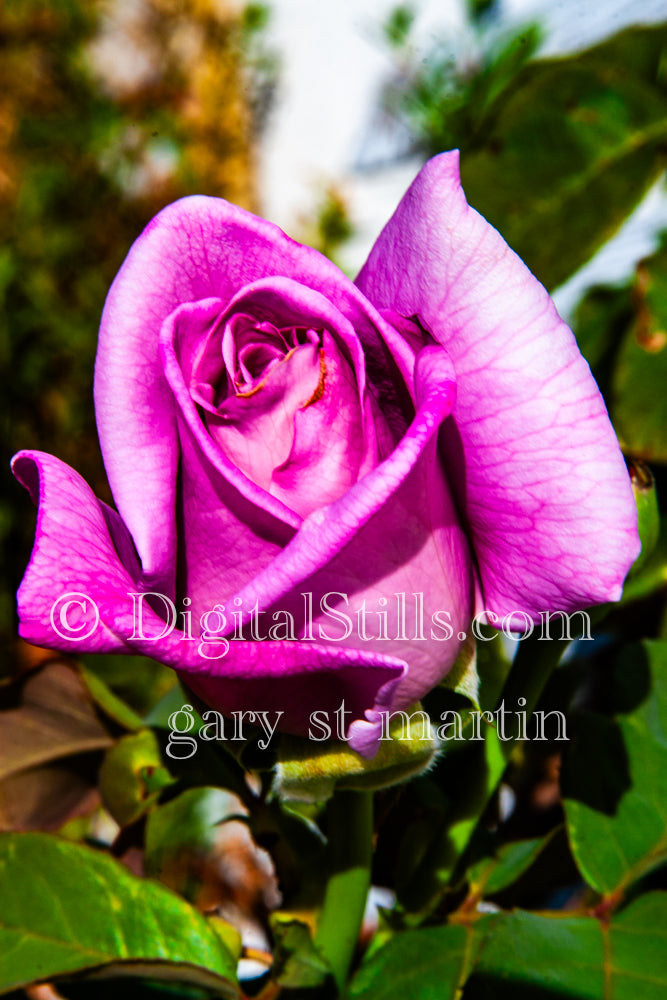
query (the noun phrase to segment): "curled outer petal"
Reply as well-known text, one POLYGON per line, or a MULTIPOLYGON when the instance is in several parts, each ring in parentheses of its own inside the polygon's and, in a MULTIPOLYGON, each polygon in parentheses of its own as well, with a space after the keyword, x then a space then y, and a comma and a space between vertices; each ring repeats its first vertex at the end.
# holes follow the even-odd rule
POLYGON ((438 155, 424 166, 377 241, 356 283, 376 307, 414 318, 449 352, 456 374, 458 399, 441 439, 451 484, 472 540, 486 608, 502 616, 521 610, 536 618, 542 611, 568 611, 619 598, 625 575, 639 552, 635 506, 623 459, 598 388, 568 326, 560 319, 548 294, 493 227, 468 205, 459 181, 458 152, 438 155))

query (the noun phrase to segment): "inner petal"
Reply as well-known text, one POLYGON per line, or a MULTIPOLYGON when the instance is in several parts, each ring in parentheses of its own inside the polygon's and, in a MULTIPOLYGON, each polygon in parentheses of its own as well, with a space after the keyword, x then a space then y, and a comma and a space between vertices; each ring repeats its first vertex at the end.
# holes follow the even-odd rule
POLYGON ((381 460, 386 434, 377 435, 384 425, 366 390, 364 352, 353 327, 332 303, 315 290, 280 277, 261 280, 242 290, 220 314, 190 370, 190 396, 199 406, 204 425, 216 445, 249 479, 303 516, 343 494, 381 460))
POLYGON ((237 354, 238 366, 234 376, 237 389, 250 385, 256 380, 267 375, 271 368, 285 357, 285 353, 282 348, 270 343, 257 343, 244 346, 237 354))
POLYGON ((228 396, 215 412, 205 413, 205 423, 213 439, 248 477, 271 493, 273 470, 287 462, 293 448, 295 428, 294 415, 316 392, 320 377, 319 345, 310 343, 296 348, 275 364, 258 385, 246 392, 228 396))
POLYGON ((292 347, 291 338, 287 337, 271 322, 259 320, 246 312, 233 313, 224 323, 222 338, 222 355, 228 378, 228 383, 232 391, 246 391, 276 363, 284 357, 292 347))

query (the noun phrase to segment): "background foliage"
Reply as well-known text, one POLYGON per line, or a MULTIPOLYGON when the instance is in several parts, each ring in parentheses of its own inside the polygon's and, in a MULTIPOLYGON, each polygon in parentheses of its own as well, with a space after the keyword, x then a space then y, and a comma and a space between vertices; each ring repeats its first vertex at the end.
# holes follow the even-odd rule
MULTIPOLYGON (((430 774, 376 793, 372 883, 390 890, 376 926, 365 925, 345 995, 350 998, 588 998, 653 1000, 667 992, 664 947, 667 930, 667 538, 658 532, 658 504, 665 503, 667 344, 667 236, 625 284, 591 288, 573 316, 575 332, 601 386, 637 487, 645 548, 618 606, 594 612, 594 642, 521 643, 513 666, 500 642, 479 645, 476 663, 480 706, 491 710, 536 675, 547 678, 537 707, 566 713, 568 742, 521 740, 501 747, 491 729, 483 743, 451 743, 430 774)), ((29 553, 35 516, 19 488, 7 481, 1 521, 7 564, 2 611, 6 658, 0 698, 0 992, 37 997, 33 983, 48 981, 65 997, 150 996, 240 996, 236 970, 267 973, 243 990, 265 996, 332 996, 335 987, 312 930, 333 860, 326 838, 335 827, 324 803, 284 803, 271 793, 276 752, 284 771, 295 750, 286 743, 266 754, 252 735, 233 752, 212 742, 181 763, 165 756, 167 718, 185 699, 169 671, 147 660, 91 656, 82 664, 14 641, 13 595, 29 553)), ((119 32, 98 0, 9 0, 0 11, 0 215, 5 238, 0 256, 1 356, 7 387, 3 420, 10 451, 29 446, 53 452, 79 470, 102 498, 109 499, 94 433, 91 386, 97 324, 106 291, 132 240, 161 205, 196 189, 256 209, 252 142, 266 115, 277 63, 262 45, 263 8, 251 6, 242 18, 223 14, 213 0, 147 0, 119 32), (142 71, 131 75, 119 56, 128 45, 142 71)), ((560 285, 609 238, 664 170, 667 109, 667 26, 630 28, 580 54, 541 59, 537 26, 500 39, 487 29, 494 3, 469 4, 479 35, 478 61, 461 66, 436 45, 426 60, 413 58, 410 7, 398 8, 384 28, 398 71, 383 100, 407 125, 424 156, 459 145, 468 200, 496 225, 549 289, 560 285)), ((334 191, 318 224, 321 246, 332 253, 350 230, 334 191)), ((473 708, 464 685, 436 689, 425 701, 431 714, 473 708)))

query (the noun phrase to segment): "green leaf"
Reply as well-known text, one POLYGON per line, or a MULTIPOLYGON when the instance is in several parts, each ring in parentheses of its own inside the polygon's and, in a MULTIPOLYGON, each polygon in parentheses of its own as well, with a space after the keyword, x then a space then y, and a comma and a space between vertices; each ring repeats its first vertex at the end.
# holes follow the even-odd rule
POLYGON ((482 944, 472 977, 466 987, 466 1000, 480 1000, 487 997, 503 998, 515 997, 525 1000, 536 1000, 548 997, 552 1000, 568 997, 595 1000, 604 998, 604 944, 600 925, 594 918, 562 915, 549 917, 518 910, 512 913, 484 918, 477 924, 477 932, 482 938, 482 944))
POLYGON ((0 834, 0 886, 3 904, 0 913, 0 993, 35 982, 102 967, 108 973, 165 978, 200 985, 223 997, 237 997, 235 963, 221 941, 199 913, 164 887, 138 878, 104 854, 42 834, 0 834))
POLYGON ((637 506, 639 535, 641 543, 641 553, 632 566, 631 573, 633 577, 640 573, 651 557, 658 543, 660 535, 660 518, 655 481, 650 469, 644 463, 637 461, 632 461, 629 467, 630 476, 635 500, 637 506))
POLYGON ((604 383, 604 366, 610 355, 621 341, 634 316, 631 289, 626 283, 620 286, 596 285, 589 290, 576 307, 573 323, 573 327, 579 348, 591 367, 599 383, 604 383))
POLYGON ((502 846, 494 857, 482 859, 470 869, 468 876, 471 886, 471 890, 485 896, 496 894, 511 885, 532 866, 558 830, 562 830, 561 826, 546 836, 537 838, 512 842, 502 846))
POLYGON ((619 660, 609 684, 620 713, 615 721, 593 713, 583 714, 565 757, 563 772, 563 786, 568 834, 573 854, 580 871, 591 887, 604 894, 615 893, 622 890, 667 856, 667 642, 647 642, 629 648, 619 660))
POLYGON ((144 729, 123 738, 107 753, 100 772, 100 790, 105 804, 116 821, 122 826, 132 823, 156 804, 161 790, 173 781, 168 771, 163 765, 157 738, 152 730, 144 729))
POLYGON ((145 840, 145 870, 147 875, 158 877, 193 903, 206 874, 206 862, 220 834, 220 824, 233 818, 244 818, 246 811, 236 796, 220 789, 201 787, 187 790, 164 805, 155 807, 148 816, 145 840))
POLYGON ((622 445, 635 456, 649 460, 667 461, 667 397, 664 390, 667 380, 667 238, 655 254, 638 265, 633 290, 634 317, 627 328, 620 348, 611 386, 611 415, 622 445))
POLYGON ((101 753, 112 744, 112 737, 95 708, 78 672, 65 661, 55 660, 30 671, 3 685, 3 701, 6 706, 0 713, 0 829, 56 829, 72 817, 93 810, 97 800, 94 790, 101 753))
POLYGON ((288 988, 312 988, 320 986, 332 975, 328 965, 314 945, 310 928, 304 923, 287 914, 277 912, 271 915, 271 927, 275 944, 272 977, 282 986, 288 988))
POLYGON ((470 203, 496 227, 542 282, 552 289, 573 274, 617 230, 664 167, 664 137, 667 121, 662 54, 667 38, 666 25, 628 29, 585 52, 561 58, 539 60, 527 65, 501 94, 488 114, 489 123, 475 149, 465 152, 461 163, 463 185, 470 203))
MULTIPOLYGON (((189 698, 179 680, 169 688, 169 689, 151 709, 144 718, 144 723, 152 728, 170 729, 169 720, 172 713, 180 711, 189 698)), ((195 720, 193 730, 198 731, 204 723, 198 711, 194 708, 191 714, 195 720)))
POLYGON ((589 916, 574 916, 560 912, 550 915, 518 911, 479 918, 471 927, 456 924, 398 933, 363 965, 346 995, 346 1000, 402 1000, 407 996, 416 1000, 445 1000, 456 997, 465 983, 465 1000, 574 1000, 662 1000, 667 983, 667 967, 664 961, 664 949, 667 942, 667 893, 651 893, 636 900, 608 924, 589 916))
POLYGON ((633 280, 620 287, 597 287, 588 292, 577 309, 574 326, 580 348, 593 368, 604 394, 622 446, 635 457, 653 461, 667 461, 667 405, 664 389, 667 379, 667 235, 663 235, 658 251, 638 264, 633 280))
POLYGON ((22 771, 4 778, 0 783, 0 830, 57 830, 74 819, 80 818, 88 824, 90 815, 100 802, 96 789, 96 783, 99 761, 98 753, 58 760, 22 771))
POLYGON ((654 893, 637 899, 609 925, 599 923, 595 918, 560 914, 549 916, 520 911, 482 919, 475 927, 483 941, 474 971, 466 986, 466 1000, 518 998, 525 1000, 579 998, 592 1000, 663 1000, 667 986, 667 967, 664 961, 664 951, 667 940, 667 893, 654 893))
POLYGON ((243 949, 242 937, 240 931, 233 925, 215 914, 208 914, 207 919, 208 925, 220 939, 232 958, 234 962, 238 963, 242 957, 243 949))
POLYGON ((81 665, 80 673, 92 698, 108 717, 115 721, 124 728, 130 730, 140 729, 143 725, 142 719, 133 710, 114 694, 110 687, 94 672, 81 665))
POLYGON ((84 657, 86 667, 109 687, 116 696, 140 715, 146 715, 177 682, 176 675, 172 669, 146 657, 136 656, 123 656, 108 654, 88 654, 84 657))
POLYGON ((0 713, 0 779, 32 767, 71 755, 109 747, 113 739, 98 717, 86 689, 76 671, 64 662, 56 661, 23 675, 5 688, 5 702, 9 707, 0 713))
POLYGON ((406 1000, 453 1000, 458 994, 459 986, 464 982, 472 956, 473 940, 472 930, 452 925, 405 932, 396 935, 364 964, 354 979, 346 996, 346 1000, 406 1000))
POLYGON ((499 633, 489 626, 481 626, 481 632, 484 638, 478 641, 469 635, 453 667, 440 684, 425 696, 424 703, 436 729, 437 734, 444 744, 444 751, 448 754, 465 748, 476 724, 473 720, 480 711, 494 712, 512 663, 505 655, 499 633))
POLYGON ((667 993, 667 965, 665 961, 665 949, 667 945, 667 894, 655 892, 641 897, 621 912, 611 924, 609 929, 611 990, 613 1000, 662 1000, 667 993))
POLYGON ((658 547, 654 552, 648 563, 638 574, 627 581, 624 587, 622 601, 624 605, 628 603, 642 600, 667 586, 667 549, 663 538, 658 547))

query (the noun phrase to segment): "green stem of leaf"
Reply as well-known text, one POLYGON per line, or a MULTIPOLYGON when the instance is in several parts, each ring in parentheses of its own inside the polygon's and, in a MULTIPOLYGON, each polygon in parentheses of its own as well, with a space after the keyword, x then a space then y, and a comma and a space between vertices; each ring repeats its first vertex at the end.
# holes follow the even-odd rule
POLYGON ((371 792, 349 791, 337 791, 329 803, 330 874, 314 942, 328 963, 340 992, 344 989, 361 927, 370 883, 373 825, 373 800, 371 792))
POLYGON ((517 713, 524 712, 528 721, 535 708, 550 676, 565 651, 565 645, 557 640, 542 640, 534 635, 521 641, 510 672, 501 694, 497 707, 503 703, 508 716, 505 728, 505 740, 500 739, 495 728, 490 728, 487 735, 485 749, 486 779, 482 793, 467 817, 459 822, 451 832, 459 860, 469 844, 490 799, 494 793, 503 775, 517 739, 521 734, 521 716, 517 713))

